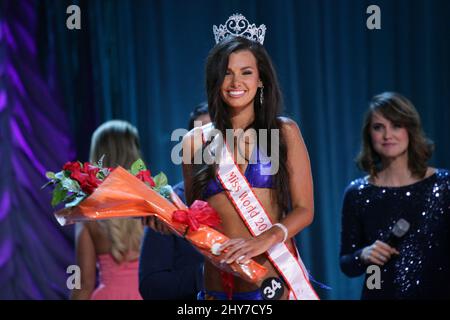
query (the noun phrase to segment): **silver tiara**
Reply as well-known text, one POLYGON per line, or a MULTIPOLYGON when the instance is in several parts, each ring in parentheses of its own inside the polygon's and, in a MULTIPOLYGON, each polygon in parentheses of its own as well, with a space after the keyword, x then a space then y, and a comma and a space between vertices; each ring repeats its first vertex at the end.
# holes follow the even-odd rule
POLYGON ((266 26, 263 24, 258 27, 254 24, 250 24, 248 20, 241 14, 234 14, 229 17, 225 24, 218 27, 215 24, 213 27, 213 31, 215 38, 216 44, 220 42, 226 38, 230 36, 237 36, 244 37, 251 40, 259 42, 262 45, 264 41, 266 29, 266 26))

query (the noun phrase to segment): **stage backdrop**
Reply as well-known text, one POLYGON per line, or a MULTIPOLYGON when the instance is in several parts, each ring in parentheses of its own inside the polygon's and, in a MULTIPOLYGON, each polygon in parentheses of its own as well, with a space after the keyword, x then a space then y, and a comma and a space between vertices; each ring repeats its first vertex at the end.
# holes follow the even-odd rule
MULTIPOLYGON (((299 123, 310 154, 315 188, 315 219, 313 225, 297 237, 303 259, 315 279, 330 286, 331 290, 318 289, 320 297, 331 299, 358 299, 363 281, 346 277, 339 271, 339 246, 342 193, 351 180, 363 174, 357 170, 353 161, 359 149, 362 117, 372 96, 383 91, 397 91, 412 99, 422 116, 425 130, 438 145, 431 165, 450 168, 450 127, 450 56, 449 1, 403 0, 366 1, 348 0, 305 0, 251 1, 168 0, 154 1, 92 0, 86 1, 42 0, 33 7, 38 14, 37 41, 42 73, 65 114, 60 116, 59 126, 70 132, 76 151, 75 159, 87 160, 91 132, 104 121, 111 119, 125 119, 137 126, 140 132, 145 159, 154 173, 163 170, 173 184, 181 180, 181 168, 170 161, 171 148, 176 144, 169 139, 174 128, 186 127, 189 113, 196 104, 205 99, 204 66, 206 56, 214 44, 212 25, 224 23, 232 13, 242 13, 253 23, 267 25, 265 45, 275 64, 281 82, 285 100, 285 113, 299 123), (76 3, 81 9, 81 30, 68 30, 66 26, 66 7, 76 3), (377 4, 381 10, 381 30, 367 30, 367 6, 377 4)), ((68 153, 62 152, 41 166, 50 167, 68 153)), ((48 250, 48 256, 65 249, 56 241, 48 250)), ((25 257, 33 251, 33 243, 28 243, 21 252, 25 257)), ((3 234, 10 227, 1 220, 0 225, 3 234)), ((36 143, 36 151, 47 146, 36 143)), ((53 134, 50 130, 44 133, 51 139, 53 134)), ((12 192, 6 185, 2 177, 2 187, 12 192)), ((29 220, 20 222, 29 226, 29 220)), ((51 110, 40 109, 43 114, 51 110)))
POLYGON ((66 272, 68 266, 75 263, 73 245, 73 229, 69 227, 62 230, 51 214, 49 190, 39 189, 46 183, 45 170, 56 170, 66 160, 75 156, 72 141, 69 136, 68 113, 57 103, 58 97, 53 86, 56 80, 54 70, 51 64, 45 64, 47 58, 39 55, 38 31, 42 18, 38 18, 35 1, 27 0, 16 1, 2 0, 0 4, 0 299, 62 299, 67 297, 66 272))

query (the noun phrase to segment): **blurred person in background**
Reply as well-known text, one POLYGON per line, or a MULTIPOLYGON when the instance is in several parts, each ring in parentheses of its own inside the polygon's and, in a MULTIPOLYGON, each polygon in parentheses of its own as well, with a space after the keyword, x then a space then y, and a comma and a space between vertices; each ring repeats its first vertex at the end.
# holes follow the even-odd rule
MULTIPOLYGON (((76 225, 76 251, 77 263, 81 270, 81 289, 72 290, 71 299, 78 300, 84 299, 99 300, 142 300, 138 288, 138 273, 140 248, 143 234, 143 227, 140 219, 111 219, 107 220, 83 222, 76 225), (98 279, 96 279, 96 265, 98 265, 98 279)), ((121 166, 125 168, 130 168, 133 162, 141 158, 139 143, 139 137, 137 129, 129 123, 121 120, 111 120, 98 127, 92 136, 90 152, 90 163, 98 162, 103 157, 103 167, 112 167, 121 166)))

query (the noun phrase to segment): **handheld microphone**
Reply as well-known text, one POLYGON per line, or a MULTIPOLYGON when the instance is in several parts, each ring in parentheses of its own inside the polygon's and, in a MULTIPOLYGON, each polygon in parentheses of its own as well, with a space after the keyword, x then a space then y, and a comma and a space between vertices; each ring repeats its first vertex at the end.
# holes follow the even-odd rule
POLYGON ((410 223, 404 219, 399 219, 395 224, 390 232, 386 241, 387 244, 392 247, 396 247, 399 243, 400 239, 405 236, 405 234, 409 231, 410 227, 410 223))

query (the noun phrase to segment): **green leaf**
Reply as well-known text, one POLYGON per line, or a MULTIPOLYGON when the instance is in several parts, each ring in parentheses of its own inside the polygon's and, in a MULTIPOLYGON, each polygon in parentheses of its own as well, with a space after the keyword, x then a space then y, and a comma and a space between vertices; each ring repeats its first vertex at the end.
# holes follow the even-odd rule
POLYGON ((66 196, 67 194, 67 190, 63 189, 61 184, 57 184, 53 192, 53 197, 51 203, 52 206, 54 207, 58 205, 66 196))
POLYGON ((61 185, 63 189, 67 190, 67 191, 76 193, 82 190, 78 182, 72 179, 64 177, 61 181, 61 185))
POLYGON ((133 175, 137 175, 140 171, 147 170, 145 164, 142 159, 138 159, 132 164, 131 169, 131 174, 133 175))
POLYGON ((96 177, 101 180, 103 181, 105 178, 106 177, 103 171, 101 170, 97 173, 96 177))
POLYGON ((168 184, 168 179, 166 175, 162 172, 161 172, 153 178, 154 181, 156 185, 155 187, 159 189, 160 188, 168 184))
POLYGON ((97 173, 96 177, 101 180, 102 180, 102 181, 106 179, 106 178, 110 173, 109 169, 107 168, 101 168, 99 172, 97 173))
POLYGON ((48 179, 52 179, 52 180, 56 178, 55 173, 53 172, 46 172, 46 174, 45 174, 48 179))

